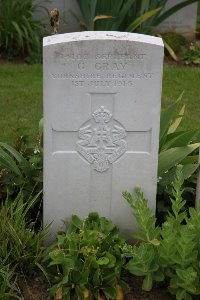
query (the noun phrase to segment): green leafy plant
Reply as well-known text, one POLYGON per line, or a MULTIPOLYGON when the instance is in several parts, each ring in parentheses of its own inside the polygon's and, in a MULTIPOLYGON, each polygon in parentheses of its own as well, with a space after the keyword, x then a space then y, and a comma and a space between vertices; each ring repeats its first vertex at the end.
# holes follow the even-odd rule
MULTIPOLYGON (((185 166, 183 171, 185 179, 198 167, 198 162, 197 157, 189 156, 192 152, 200 146, 200 143, 189 144, 199 130, 196 129, 188 131, 178 130, 185 112, 185 104, 177 114, 177 110, 182 99, 183 93, 182 93, 175 103, 174 103, 169 107, 161 112, 160 131, 159 154, 158 176, 162 177, 170 170, 173 168, 173 174, 175 174, 175 169, 177 164, 181 164, 185 166), (191 163, 193 167, 190 173, 191 163)), ((174 177, 170 174, 170 180, 174 177)), ((166 179, 167 174, 164 178, 166 179)))
MULTIPOLYGON (((0 198, 3 202, 6 198, 8 194, 10 199, 11 197, 14 199, 22 188, 24 195, 28 198, 31 193, 32 197, 42 190, 43 176, 43 160, 42 137, 42 131, 40 129, 39 133, 35 143, 29 143, 24 135, 18 135, 16 141, 15 148, 5 143, 0 143, 0 185, 1 189, 0 198)), ((37 200, 41 200, 41 198, 37 200)))
POLYGON ((8 300, 12 298, 13 299, 21 299, 19 296, 19 292, 20 294, 16 281, 16 277, 14 273, 14 268, 11 269, 9 265, 6 264, 6 259, 2 260, 0 258, 0 299, 8 300))
POLYGON ((36 222, 32 220, 28 220, 28 212, 34 205, 37 201, 37 198, 41 195, 39 194, 34 197, 24 200, 23 194, 24 193, 20 192, 16 199, 11 201, 7 199, 4 204, 1 204, 0 211, 0 239, 1 243, 0 254, 0 259, 4 260, 7 256, 7 262, 11 267, 14 266, 16 270, 22 271, 24 273, 31 273, 33 269, 40 261, 42 257, 43 247, 43 239, 47 236, 48 232, 48 227, 40 228, 37 233, 35 226, 36 222))
POLYGON ((172 48, 175 53, 179 53, 181 49, 181 47, 183 47, 185 45, 186 41, 184 37, 184 36, 179 33, 175 32, 164 32, 166 33, 162 33, 162 37, 168 45, 172 48))
POLYGON ((181 49, 186 43, 184 36, 179 33, 175 32, 163 32, 165 33, 156 34, 163 39, 163 41, 165 48, 165 53, 166 55, 170 55, 173 60, 178 61, 179 59, 178 55, 181 49))
MULTIPOLYGON (((198 132, 198 129, 188 130, 180 130, 179 128, 183 119, 185 111, 185 105, 182 106, 180 110, 178 110, 180 103, 182 100, 183 92, 178 99, 170 106, 165 110, 161 111, 160 131, 160 135, 158 169, 158 188, 157 205, 158 213, 165 214, 169 208, 170 210, 170 200, 168 195, 172 194, 171 193, 171 183, 175 177, 177 164, 181 164, 183 167, 183 176, 186 181, 185 190, 188 194, 188 201, 189 199, 189 194, 194 198, 196 182, 196 171, 199 166, 198 155, 195 151, 197 151, 200 146, 200 143, 192 143, 192 140, 194 140, 195 136, 198 132)), ((193 203, 194 206, 194 200, 193 203)))
POLYGON ((44 24, 42 21, 33 20, 33 13, 39 9, 43 9, 39 4, 35 4, 30 0, 1 0, 0 3, 0 47, 3 52, 10 58, 14 56, 30 56, 34 55, 40 57, 41 55, 41 38, 46 32, 44 24))
POLYGON ((151 290, 154 281, 162 281, 167 280, 170 292, 175 295, 177 300, 191 300, 193 295, 200 295, 200 290, 199 286, 200 280, 200 269, 199 265, 200 243, 200 212, 190 207, 188 216, 183 208, 186 202, 182 197, 183 192, 182 187, 184 179, 182 171, 182 166, 178 166, 175 179, 173 183, 173 198, 171 198, 172 208, 172 212, 168 213, 167 220, 163 223, 162 227, 155 227, 156 220, 148 207, 148 203, 143 194, 140 190, 136 189, 136 199, 133 199, 130 193, 126 192, 122 193, 124 197, 135 211, 134 215, 138 223, 139 230, 133 236, 140 241, 139 246, 132 246, 124 245, 123 252, 125 256, 131 258, 125 267, 133 274, 140 276, 144 276, 143 289, 147 291, 151 290))
POLYGON ((21 191, 15 200, 10 200, 8 199, 0 205, 0 241, 1 245, 0 250, 0 299, 22 299, 19 288, 17 284, 17 280, 19 276, 31 276, 36 268, 42 268, 40 263, 43 257, 44 249, 43 243, 48 234, 48 226, 38 229, 34 226, 37 224, 28 218, 29 211, 37 201, 37 198, 41 195, 37 194, 34 198, 30 198, 24 201, 23 193, 21 191))
POLYGON ((185 62, 188 65, 192 64, 199 65, 200 65, 200 48, 198 44, 196 43, 191 43, 189 47, 188 48, 184 47, 181 53, 181 57, 185 62))
POLYGON ((79 6, 83 16, 84 22, 80 22, 82 27, 88 30, 105 30, 112 31, 117 30, 132 31, 136 29, 142 23, 156 13, 162 8, 158 7, 154 10, 146 12, 141 16, 137 15, 134 19, 130 21, 128 25, 124 23, 125 19, 129 15, 130 9, 134 10, 133 6, 135 1, 136 0, 131 0, 127 1, 119 0, 108 1, 104 0, 99 1, 97 0, 94 1, 88 0, 87 1, 77 0, 79 6))
POLYGON ((84 29, 91 30, 105 30, 110 31, 115 30, 132 32, 135 31, 147 34, 151 32, 162 22, 171 15, 182 8, 199 0, 188 0, 178 4, 174 6, 167 11, 163 12, 163 8, 168 0, 141 0, 113 0, 109 1, 105 0, 76 0, 79 6, 83 17, 83 21, 79 22, 84 29))
POLYGON ((79 299, 90 299, 93 297, 100 300, 105 295, 107 299, 116 299, 123 293, 121 289, 126 289, 126 285, 121 279, 121 274, 124 263, 124 259, 121 254, 121 248, 125 241, 114 224, 103 217, 99 217, 98 213, 90 213, 86 219, 82 220, 75 215, 72 216, 71 223, 66 232, 60 232, 57 236, 57 242, 47 252, 45 261, 48 265, 49 280, 54 284, 50 291, 50 295, 61 299, 71 299, 73 291, 79 299))

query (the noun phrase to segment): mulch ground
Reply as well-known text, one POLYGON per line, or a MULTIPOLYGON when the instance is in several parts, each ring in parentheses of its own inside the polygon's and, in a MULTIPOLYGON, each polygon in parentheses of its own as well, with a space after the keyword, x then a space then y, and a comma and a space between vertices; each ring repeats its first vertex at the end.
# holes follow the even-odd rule
MULTIPOLYGON (((174 297, 168 293, 167 288, 159 284, 160 285, 155 285, 151 292, 144 292, 141 287, 142 285, 142 278, 133 276, 130 276, 124 279, 127 283, 129 285, 130 291, 125 295, 124 300, 175 300, 175 297, 174 297)), ((22 294, 24 298, 24 300, 47 300, 51 299, 48 296, 49 290, 49 286, 46 280, 42 274, 36 274, 34 278, 32 279, 27 280, 21 279, 19 282, 19 286, 22 294)), ((74 296, 73 299, 75 300, 74 296)))

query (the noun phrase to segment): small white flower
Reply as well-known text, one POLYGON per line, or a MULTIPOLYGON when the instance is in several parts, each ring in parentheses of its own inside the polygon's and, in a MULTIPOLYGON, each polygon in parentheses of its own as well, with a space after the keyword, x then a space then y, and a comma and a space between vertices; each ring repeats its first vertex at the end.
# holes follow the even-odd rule
POLYGON ((37 148, 34 149, 34 154, 40 153, 40 150, 37 148))

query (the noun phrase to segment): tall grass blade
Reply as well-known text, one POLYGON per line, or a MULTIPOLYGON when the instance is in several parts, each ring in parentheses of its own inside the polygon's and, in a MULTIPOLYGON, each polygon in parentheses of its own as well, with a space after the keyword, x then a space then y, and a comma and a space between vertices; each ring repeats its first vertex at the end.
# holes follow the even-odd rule
POLYGON ((2 169, 4 168, 10 170, 16 174, 20 177, 22 178, 23 176, 19 168, 13 158, 9 155, 1 148, 0 149, 0 168, 2 169))
POLYGON ((198 131, 199 130, 189 130, 191 131, 186 131, 182 132, 180 131, 175 133, 169 134, 167 136, 166 142, 162 150, 165 150, 170 148, 179 147, 187 146, 192 140, 198 131))
POLYGON ((162 147, 162 140, 164 136, 168 131, 171 124, 171 120, 173 120, 176 114, 177 109, 180 102, 183 96, 184 92, 182 92, 178 99, 170 106, 165 110, 164 109, 161 113, 160 128, 160 143, 162 147))
POLYGON ((158 176, 160 176, 174 166, 179 163, 181 163, 182 160, 200 146, 200 143, 196 143, 183 147, 177 147, 169 149, 165 151, 162 151, 159 155, 158 174, 158 176))
POLYGON ((161 7, 157 8, 151 11, 149 11, 141 16, 139 17, 135 20, 127 27, 126 31, 128 32, 132 32, 136 30, 140 25, 154 15, 161 10, 161 7))
MULTIPOLYGON (((30 166, 28 162, 19 152, 9 145, 5 143, 0 142, 0 147, 4 148, 5 150, 15 158, 18 163, 20 167, 27 176, 29 177, 33 174, 31 174, 30 166)), ((9 157, 10 161, 13 161, 11 157, 10 155, 9 157)), ((15 164, 16 166, 16 163, 14 162, 15 164)), ((8 159, 8 154, 7 157, 8 159)), ((19 170, 19 167, 18 168, 19 170)), ((21 175, 21 172, 20 173, 21 175)))
POLYGON ((170 125, 168 132, 168 134, 175 132, 180 124, 184 115, 185 111, 185 106, 184 104, 178 114, 178 116, 174 122, 170 125))

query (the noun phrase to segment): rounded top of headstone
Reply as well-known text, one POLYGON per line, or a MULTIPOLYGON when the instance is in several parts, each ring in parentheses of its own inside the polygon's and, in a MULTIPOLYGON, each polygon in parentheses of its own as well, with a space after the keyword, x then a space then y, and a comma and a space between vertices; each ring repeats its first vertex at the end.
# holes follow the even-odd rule
POLYGON ((110 31, 85 31, 83 32, 77 32, 61 34, 56 35, 48 36, 43 39, 43 46, 47 46, 61 43, 76 42, 80 41, 101 40, 114 40, 131 41, 152 44, 163 47, 163 42, 161 38, 148 35, 141 34, 135 33, 120 32, 110 31))

